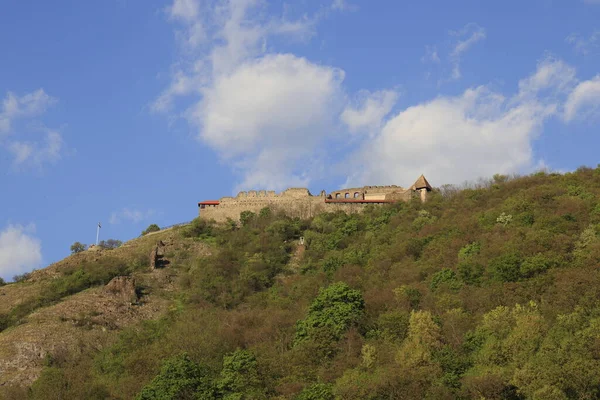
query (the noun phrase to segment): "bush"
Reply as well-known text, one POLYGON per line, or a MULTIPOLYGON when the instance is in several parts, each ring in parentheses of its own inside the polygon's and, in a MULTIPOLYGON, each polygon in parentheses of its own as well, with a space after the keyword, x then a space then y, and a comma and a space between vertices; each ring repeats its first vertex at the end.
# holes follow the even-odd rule
POLYGON ((329 384, 319 383, 308 387, 303 390, 296 398, 296 400, 334 400, 334 396, 332 392, 333 387, 329 384))
POLYGON ((13 281, 17 283, 26 281, 26 280, 30 278, 31 273, 25 272, 27 273, 20 274, 13 276, 13 281))
POLYGON ((74 254, 82 252, 86 250, 87 246, 79 242, 76 242, 72 244, 70 248, 71 254, 74 254))
POLYGON ((143 232, 142 230, 141 236, 143 236, 149 233, 154 232, 160 231, 160 227, 156 224, 150 224, 143 232))
POLYGON ((519 254, 515 253, 508 253, 494 259, 490 262, 490 266, 495 278, 503 282, 515 282, 521 279, 521 266, 522 260, 519 254))
POLYGON ((346 284, 342 282, 338 282, 331 285, 325 289, 322 289, 311 305, 307 316, 304 320, 300 320, 296 325, 296 342, 300 342, 308 338, 320 329, 324 328, 330 331, 334 339, 339 340, 349 327, 357 323, 363 314, 365 303, 362 295, 360 291, 352 289, 346 284))
POLYGON ((119 240, 111 239, 109 239, 105 241, 103 240, 98 243, 99 247, 109 250, 115 249, 121 246, 123 242, 119 240))
POLYGON ((181 355, 172 357, 166 360, 161 369, 159 374, 147 385, 142 390, 140 394, 135 399, 140 400, 185 399, 215 398, 211 383, 204 370, 184 353, 181 355))
POLYGON ((4 279, 0 277, 0 286, 4 286, 6 283, 4 279))
POLYGON ((238 350, 229 355, 224 357, 220 380, 217 383, 217 387, 224 399, 243 399, 247 398, 252 399, 264 398, 264 390, 261 384, 262 380, 259 375, 257 362, 255 356, 247 350, 238 350))
POLYGON ((454 271, 450 269, 442 269, 433 275, 430 285, 431 290, 434 291, 443 284, 446 284, 450 289, 455 290, 459 290, 461 285, 454 271))
POLYGON ((240 213, 240 222, 242 226, 246 226, 252 221, 255 219, 256 215, 254 212, 248 211, 244 211, 240 213))
POLYGON ((203 238, 213 236, 213 229, 214 223, 200 218, 195 218, 190 224, 182 228, 181 232, 183 237, 187 237, 191 238, 194 237, 198 237, 203 238))
POLYGON ((463 261, 458 264, 457 271, 460 278, 465 284, 472 285, 476 285, 480 284, 482 278, 485 270, 484 266, 478 263, 470 261, 463 261))

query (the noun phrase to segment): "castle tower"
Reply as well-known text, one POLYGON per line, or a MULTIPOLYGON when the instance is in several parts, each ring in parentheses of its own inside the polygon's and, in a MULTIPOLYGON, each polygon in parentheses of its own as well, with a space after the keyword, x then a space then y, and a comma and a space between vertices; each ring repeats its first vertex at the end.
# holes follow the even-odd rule
POLYGON ((427 198, 427 193, 433 190, 431 186, 424 176, 425 175, 421 175, 417 180, 411 187, 412 190, 417 191, 420 193, 420 197, 422 202, 426 202, 427 198))

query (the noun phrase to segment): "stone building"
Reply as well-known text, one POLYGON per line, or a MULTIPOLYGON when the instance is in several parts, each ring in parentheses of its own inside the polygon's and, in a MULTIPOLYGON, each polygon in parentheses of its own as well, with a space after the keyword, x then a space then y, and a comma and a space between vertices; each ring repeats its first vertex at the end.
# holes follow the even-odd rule
POLYGON ((387 186, 367 186, 333 191, 328 195, 324 190, 318 195, 312 195, 307 188, 289 188, 278 194, 273 191, 258 190, 242 191, 235 197, 223 197, 218 200, 206 200, 198 203, 200 217, 208 220, 213 219, 218 222, 222 222, 230 218, 238 221, 242 211, 258 212, 265 207, 269 207, 275 210, 282 210, 287 214, 293 217, 308 218, 321 212, 341 210, 349 213, 360 212, 367 204, 379 204, 408 201, 417 195, 424 203, 432 187, 422 174, 413 185, 407 189, 395 185, 387 186))

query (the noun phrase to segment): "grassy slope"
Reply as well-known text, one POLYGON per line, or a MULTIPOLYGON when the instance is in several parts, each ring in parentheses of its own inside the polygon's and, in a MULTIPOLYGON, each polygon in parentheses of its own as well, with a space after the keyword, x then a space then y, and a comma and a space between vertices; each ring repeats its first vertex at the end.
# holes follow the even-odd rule
MULTIPOLYGON (((9 314, 22 307, 18 317, 8 328, 0 333, 0 385, 28 386, 38 377, 41 370, 52 354, 94 351, 110 343, 123 328, 137 323, 142 320, 154 319, 166 312, 176 296, 173 282, 177 275, 177 265, 167 270, 150 271, 148 267, 150 251, 159 239, 166 243, 167 252, 182 254, 185 250, 193 259, 209 253, 206 245, 182 239, 172 231, 165 231, 135 239, 114 250, 89 251, 73 255, 42 270, 35 271, 27 281, 0 287, 2 298, 0 313, 9 314), (89 270, 95 267, 110 268, 116 265, 126 266, 125 273, 134 277, 143 294, 138 305, 129 305, 114 295, 103 290, 103 285, 93 284, 75 288, 76 293, 60 298, 45 299, 55 283, 79 270, 89 270)), ((187 259, 179 257, 178 262, 183 265, 187 259)))
MULTIPOLYGON (((178 277, 173 311, 166 317, 121 331, 117 340, 102 348, 84 348, 50 364, 33 387, 30 397, 98 398, 133 399, 159 372, 163 360, 184 353, 207 374, 204 383, 194 383, 194 390, 212 389, 212 398, 338 398, 342 399, 453 398, 597 398, 600 394, 600 269, 600 169, 583 169, 571 174, 539 174, 508 181, 501 176, 478 189, 436 192, 425 206, 417 202, 368 209, 363 215, 323 214, 309 221, 293 221, 276 215, 249 216, 243 229, 199 227, 192 233, 219 249, 210 257, 198 259, 183 247, 173 251, 178 277), (319 300, 320 289, 337 287, 334 282, 344 282, 364 299, 364 308, 348 309, 346 301, 319 300), (308 244, 307 250, 294 252, 293 241, 302 235, 308 244)), ((193 244, 200 242, 173 237, 172 241, 193 244)), ((6 392, 7 398, 18 398, 23 392, 6 392)), ((157 376, 173 383, 173 377, 157 376)))

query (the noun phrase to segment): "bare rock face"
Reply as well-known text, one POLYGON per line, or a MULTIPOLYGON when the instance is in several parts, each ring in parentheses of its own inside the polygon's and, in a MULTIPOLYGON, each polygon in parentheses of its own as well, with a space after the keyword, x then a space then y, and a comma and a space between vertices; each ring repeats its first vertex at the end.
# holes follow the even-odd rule
POLYGON ((138 298, 136 291, 135 284, 135 280, 133 277, 123 276, 119 276, 112 279, 104 288, 105 292, 113 296, 117 297, 123 301, 127 303, 133 304, 137 302, 138 298))
POLYGON ((159 241, 152 251, 150 255, 150 266, 151 270, 165 267, 168 263, 168 261, 164 259, 165 251, 165 244, 161 241, 159 241))

